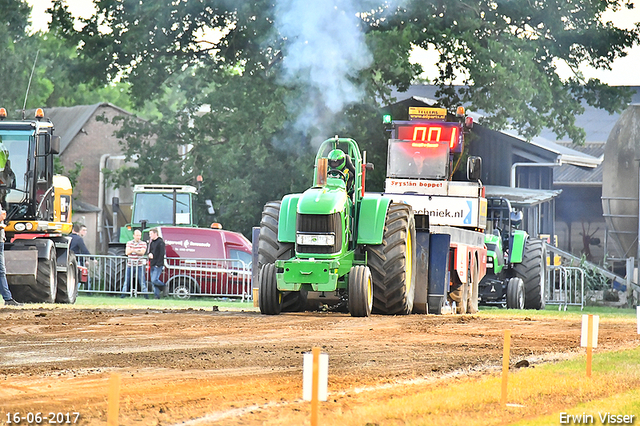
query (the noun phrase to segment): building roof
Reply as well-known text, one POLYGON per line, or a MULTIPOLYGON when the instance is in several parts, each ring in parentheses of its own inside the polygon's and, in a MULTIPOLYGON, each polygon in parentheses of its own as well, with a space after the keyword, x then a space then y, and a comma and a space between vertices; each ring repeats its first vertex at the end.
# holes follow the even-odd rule
POLYGON ((546 190, 523 188, 517 188, 502 186, 484 185, 486 197, 502 197, 508 199, 513 206, 520 207, 526 207, 538 205, 551 200, 559 195, 563 190, 546 190))
MULTIPOLYGON (((602 162, 602 158, 597 158, 585 153, 578 151, 567 146, 558 144, 542 137, 537 137, 530 141, 511 130, 497 131, 522 142, 528 143, 541 149, 555 156, 555 162, 562 164, 571 164, 576 166, 594 168, 598 167, 602 162)), ((424 96, 413 95, 398 101, 391 106, 402 104, 410 106, 415 106, 419 104, 427 106, 436 106, 438 101, 433 98, 424 96)), ((425 92, 426 95, 435 95, 434 86, 418 86, 422 88, 430 88, 430 90, 425 92)), ((477 113, 468 114, 476 121, 483 115, 477 113)), ((401 95, 401 92, 395 95, 401 95)))
MULTIPOLYGON (((576 167, 572 165, 566 164, 560 167, 554 168, 554 185, 587 186, 602 185, 603 169, 602 163, 595 168, 576 167)), ((571 145, 573 149, 601 159, 603 159, 604 155, 605 143, 587 143, 582 146, 571 145)))
POLYGON ((54 107, 45 109, 45 116, 54 123, 57 135, 61 136, 61 154, 80 131, 81 132, 86 124, 93 116, 98 108, 104 106, 109 106, 119 111, 124 114, 131 115, 131 113, 110 103, 98 103, 91 105, 82 105, 70 107, 54 107))
MULTIPOLYGON (((607 140, 611 131, 620 117, 621 113, 609 113, 604 110, 590 106, 583 102, 583 106, 585 110, 583 114, 576 116, 576 126, 584 129, 586 133, 586 143, 605 143, 607 140)), ((540 135, 545 138, 565 143, 572 143, 565 135, 561 140, 551 129, 544 129, 540 135)), ((628 86, 633 92, 631 101, 629 105, 640 104, 640 86, 628 86)))
POLYGON ((101 209, 94 205, 80 200, 73 200, 72 208, 73 212, 82 213, 100 212, 102 210, 101 209))
MULTIPOLYGON (((583 102, 583 106, 585 110, 583 114, 576 116, 576 126, 584 129, 586 133, 586 142, 606 142, 610 133, 622 113, 614 113, 610 114, 603 110, 590 106, 583 102)), ((420 97, 435 100, 438 87, 431 85, 413 85, 405 92, 392 91, 391 95, 398 99, 402 99, 412 97, 420 97)), ((566 143, 572 143, 565 137, 560 140, 552 129, 544 129, 539 136, 547 140, 552 141, 566 143)), ((640 104, 640 86, 629 86, 633 93, 630 105, 635 104, 640 104)))
MULTIPOLYGON (((589 168, 593 169, 600 165, 604 159, 601 157, 595 157, 585 152, 575 149, 576 145, 559 144, 542 137, 536 137, 528 142, 557 155, 556 163, 589 168)), ((525 141, 527 140, 515 132, 510 130, 501 131, 501 133, 509 135, 520 140, 525 141)))

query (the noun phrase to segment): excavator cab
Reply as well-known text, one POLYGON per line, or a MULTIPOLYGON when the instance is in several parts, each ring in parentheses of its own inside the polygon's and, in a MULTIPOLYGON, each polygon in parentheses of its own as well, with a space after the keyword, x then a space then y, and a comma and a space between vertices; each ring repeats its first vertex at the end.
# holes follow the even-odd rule
POLYGON ((71 208, 72 188, 68 177, 55 175, 53 157, 60 151, 60 137, 54 135, 54 124, 44 119, 43 109, 37 109, 35 120, 5 121, 6 115, 0 114, 0 202, 7 211, 5 253, 7 280, 15 299, 21 302, 74 303, 77 296, 78 265, 74 255, 69 249, 69 240, 67 236, 72 230, 71 208))

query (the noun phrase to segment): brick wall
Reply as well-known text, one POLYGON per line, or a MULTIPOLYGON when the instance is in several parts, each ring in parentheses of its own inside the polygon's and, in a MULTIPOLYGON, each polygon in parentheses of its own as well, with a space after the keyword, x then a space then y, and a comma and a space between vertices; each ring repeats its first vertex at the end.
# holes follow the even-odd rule
POLYGON ((96 120, 96 116, 103 115, 111 121, 115 116, 122 115, 121 111, 105 104, 97 108, 95 113, 85 124, 82 130, 74 137, 60 157, 61 162, 66 170, 72 170, 76 162, 80 162, 84 165, 73 193, 75 198, 99 207, 100 171, 100 159, 104 154, 117 155, 122 153, 118 140, 113 134, 117 127, 111 124, 96 120))

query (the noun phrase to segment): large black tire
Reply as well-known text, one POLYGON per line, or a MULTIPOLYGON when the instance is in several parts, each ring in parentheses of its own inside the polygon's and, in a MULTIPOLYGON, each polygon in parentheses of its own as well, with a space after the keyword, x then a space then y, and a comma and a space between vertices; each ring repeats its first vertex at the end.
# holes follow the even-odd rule
POLYGON ((267 264, 262 266, 259 273, 259 308, 261 313, 267 315, 277 315, 281 313, 282 303, 282 293, 277 288, 276 273, 274 264, 267 264))
POLYGON ((467 309, 467 313, 472 314, 476 314, 479 310, 479 272, 478 257, 474 256, 472 264, 470 265, 471 271, 471 277, 469 301, 467 309))
POLYGON ((36 286, 32 287, 33 291, 33 302, 42 303, 54 303, 57 291, 57 275, 56 252, 55 247, 51 247, 46 258, 38 258, 38 262, 36 280, 36 286))
POLYGON ((428 313, 435 315, 441 315, 446 301, 446 296, 428 296, 428 313))
MULTIPOLYGON (((467 305, 466 303, 468 298, 468 289, 467 285, 462 285, 458 279, 454 279, 454 282, 448 295, 448 300, 453 307, 454 302, 456 310, 455 313, 460 314, 466 313, 467 305)), ((452 276, 455 272, 454 270, 452 276)))
MULTIPOLYGON (((275 263, 276 260, 286 260, 292 258, 294 254, 294 243, 285 243, 278 241, 278 222, 281 205, 281 201, 271 201, 265 204, 262 214, 258 244, 258 266, 260 272, 264 265, 275 263)), ((298 292, 282 292, 282 312, 299 312, 305 310, 307 303, 307 290, 302 289, 298 292)))
POLYGON ((516 275, 522 279, 524 283, 525 293, 525 309, 544 309, 545 305, 545 298, 544 296, 546 275, 546 248, 543 241, 538 239, 529 238, 525 244, 522 263, 515 264, 514 268, 516 275))
POLYGON ((373 286, 371 278, 371 273, 368 267, 361 265, 357 265, 352 267, 349 273, 348 303, 349 313, 354 317, 366 317, 370 316, 373 304, 373 286))
POLYGON ((64 272, 58 273, 57 293, 56 298, 56 303, 74 304, 78 294, 78 273, 77 260, 75 254, 69 250, 67 262, 67 270, 64 272))
POLYGON ((506 304, 508 309, 524 309, 525 305, 525 295, 524 284, 522 279, 518 277, 514 277, 509 279, 507 285, 506 304))
POLYGON ((455 283, 448 296, 450 300, 456 303, 456 314, 462 314, 471 313, 471 301, 473 281, 473 263, 469 260, 467 275, 467 279, 466 283, 462 283, 458 277, 457 272, 453 271, 452 274, 455 278, 453 280, 455 283))
POLYGON ((374 295, 373 308, 374 312, 393 315, 397 314, 406 315, 412 312, 415 293, 416 252, 415 243, 415 223, 412 210, 408 205, 391 203, 387 212, 382 245, 367 246, 368 260, 368 265, 371 269, 374 288, 374 295))
POLYGON ((119 292, 122 290, 124 282, 126 270, 125 247, 110 247, 108 250, 108 255, 112 257, 106 259, 105 268, 105 290, 109 292, 119 292))

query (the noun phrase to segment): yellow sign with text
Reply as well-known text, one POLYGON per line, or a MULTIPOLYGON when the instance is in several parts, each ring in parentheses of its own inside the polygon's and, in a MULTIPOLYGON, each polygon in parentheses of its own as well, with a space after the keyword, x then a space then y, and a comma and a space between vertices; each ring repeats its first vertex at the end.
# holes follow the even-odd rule
POLYGON ((409 107, 409 120, 416 119, 444 120, 445 120, 447 112, 445 108, 416 107, 409 107))

